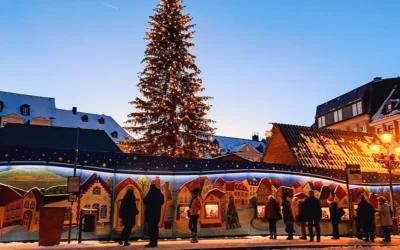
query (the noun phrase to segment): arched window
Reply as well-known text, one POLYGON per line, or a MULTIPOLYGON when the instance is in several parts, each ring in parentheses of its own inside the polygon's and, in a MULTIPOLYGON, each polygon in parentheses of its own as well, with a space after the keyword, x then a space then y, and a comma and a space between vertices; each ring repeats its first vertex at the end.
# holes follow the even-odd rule
POLYGON ((94 187, 92 193, 94 195, 100 195, 101 193, 101 188, 99 187, 94 187))
POLYGON ((31 209, 35 209, 35 202, 31 202, 30 207, 31 209))
POLYGON ((105 218, 107 217, 107 207, 106 205, 102 205, 101 207, 100 214, 100 218, 104 219, 105 218))
POLYGON ((24 206, 24 208, 29 208, 29 202, 27 201, 25 201, 24 206))

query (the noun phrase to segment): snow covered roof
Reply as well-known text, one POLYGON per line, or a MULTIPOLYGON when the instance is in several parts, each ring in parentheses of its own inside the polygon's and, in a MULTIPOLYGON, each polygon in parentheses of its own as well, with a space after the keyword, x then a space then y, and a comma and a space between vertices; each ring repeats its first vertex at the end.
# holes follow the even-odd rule
POLYGON ((42 97, 20 94, 13 93, 0 91, 0 101, 4 107, 0 112, 0 116, 5 115, 11 114, 15 114, 25 118, 25 122, 28 122, 30 119, 38 117, 43 117, 50 120, 55 117, 56 108, 55 103, 55 98, 42 97), (29 105, 30 111, 28 115, 21 115, 21 106, 25 104, 29 105))
MULTIPOLYGON (((362 133, 327 129, 315 129, 308 127, 275 123, 273 129, 273 134, 269 142, 273 144, 274 137, 280 134, 282 135, 286 143, 270 149, 267 148, 263 161, 268 163, 270 155, 280 152, 289 148, 293 156, 299 165, 307 167, 317 167, 331 169, 344 169, 346 164, 359 164, 362 172, 379 172, 386 173, 387 171, 378 164, 374 162, 370 148, 370 144, 380 144, 379 140, 376 136, 362 133)), ((288 162, 284 163, 281 164, 289 164, 288 162)))
POLYGON ((216 144, 218 144, 219 148, 223 149, 221 154, 232 153, 237 152, 238 151, 248 144, 250 144, 255 148, 261 153, 263 153, 265 149, 266 143, 263 141, 256 141, 248 139, 237 138, 221 136, 214 136, 212 141, 216 144))
POLYGON ((127 132, 111 117, 106 115, 101 115, 88 113, 78 112, 75 114, 70 110, 56 109, 56 114, 53 123, 54 126, 65 127, 70 127, 74 128, 78 127, 86 129, 91 129, 104 130, 115 142, 119 142, 124 140, 128 136, 129 136, 127 132), (81 118, 86 115, 87 117, 87 123, 81 118), (100 123, 99 118, 104 118, 104 124, 100 123), (113 132, 117 132, 116 137, 117 138, 113 138, 112 135, 113 132))
POLYGON ((375 114, 374 113, 371 119, 373 122, 381 120, 400 114, 400 80, 399 83, 395 85, 387 95, 385 99, 381 104, 379 108, 375 114), (388 104, 391 104, 391 110, 388 110, 387 107, 388 104))

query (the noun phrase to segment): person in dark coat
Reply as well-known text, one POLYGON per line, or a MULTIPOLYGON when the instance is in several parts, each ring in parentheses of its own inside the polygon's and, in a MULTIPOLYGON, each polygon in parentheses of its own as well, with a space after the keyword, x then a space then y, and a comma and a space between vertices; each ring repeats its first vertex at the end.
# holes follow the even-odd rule
POLYGON ((338 203, 333 200, 330 203, 329 209, 330 213, 330 217, 329 221, 331 222, 333 230, 332 235, 333 235, 332 240, 336 240, 339 239, 339 225, 341 218, 340 214, 339 213, 338 203))
POLYGON ((293 240, 294 226, 294 218, 292 210, 291 204, 287 199, 288 193, 284 193, 281 198, 282 198, 282 203, 283 221, 286 227, 285 226, 285 230, 288 234, 287 240, 293 240))
POLYGON ((358 205, 357 210, 357 214, 361 222, 363 229, 365 238, 364 241, 369 241, 374 242, 374 228, 373 224, 375 212, 375 210, 371 203, 368 202, 362 194, 360 203, 358 205))
POLYGON ((124 241, 124 246, 128 246, 130 245, 129 240, 132 228, 135 226, 136 220, 136 216, 137 216, 139 212, 136 206, 136 199, 134 195, 134 190, 132 189, 128 189, 125 195, 122 200, 121 205, 119 212, 119 216, 122 221, 124 227, 121 233, 120 239, 118 243, 121 245, 123 244, 122 242, 124 241))
POLYGON ((296 206, 295 219, 298 226, 300 227, 301 231, 301 236, 299 239, 303 240, 307 240, 306 231, 306 221, 304 213, 304 210, 302 209, 304 202, 303 200, 298 200, 296 206))
POLYGON ((320 242, 320 225, 319 223, 322 218, 322 210, 321 205, 319 199, 315 198, 313 189, 309 192, 309 197, 306 198, 303 204, 301 214, 304 214, 304 217, 308 223, 309 234, 310 238, 310 242, 314 242, 314 236, 313 229, 314 225, 316 229, 317 241, 320 242))
POLYGON ((161 208, 164 203, 164 196, 161 192, 156 186, 155 184, 151 184, 150 189, 146 196, 144 197, 143 202, 145 206, 145 220, 147 224, 148 228, 148 235, 150 239, 150 243, 144 247, 149 247, 153 248, 158 246, 158 241, 159 229, 158 225, 160 220, 161 208))
POLYGON ((280 207, 274 196, 270 195, 268 201, 266 202, 265 209, 265 219, 268 220, 270 233, 270 239, 276 239, 277 235, 276 221, 281 219, 280 208, 280 207))

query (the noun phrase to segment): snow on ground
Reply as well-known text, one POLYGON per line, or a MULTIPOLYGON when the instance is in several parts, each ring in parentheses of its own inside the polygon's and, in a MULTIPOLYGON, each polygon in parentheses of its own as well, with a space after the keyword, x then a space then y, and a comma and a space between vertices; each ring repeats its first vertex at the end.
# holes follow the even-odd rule
MULTIPOLYGON (((164 249, 249 249, 290 249, 303 250, 311 248, 323 248, 327 250, 346 250, 359 249, 364 247, 372 249, 391 250, 400 249, 400 238, 397 237, 393 239, 391 244, 385 244, 379 243, 382 239, 377 239, 375 244, 366 243, 355 238, 342 238, 337 241, 330 240, 330 237, 323 237, 320 243, 315 242, 311 243, 307 241, 303 241, 296 239, 292 241, 287 241, 285 237, 278 237, 278 240, 271 240, 267 237, 255 236, 249 237, 216 238, 208 239, 200 239, 199 244, 191 244, 188 239, 164 240, 159 240, 159 248, 164 249)), ((70 244, 63 242, 58 246, 48 247, 39 247, 37 243, 0 243, 0 250, 12 250, 61 249, 84 249, 103 250, 122 249, 115 242, 85 241, 79 244, 75 241, 70 244)), ((123 249, 147 249, 143 247, 149 242, 140 240, 138 241, 132 241, 130 247, 124 247, 123 249)))

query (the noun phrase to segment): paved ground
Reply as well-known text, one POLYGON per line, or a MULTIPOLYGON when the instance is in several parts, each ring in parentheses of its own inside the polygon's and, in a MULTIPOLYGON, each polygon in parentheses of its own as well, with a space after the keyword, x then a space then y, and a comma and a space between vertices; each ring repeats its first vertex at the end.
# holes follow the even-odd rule
MULTIPOLYGON (((200 239, 199 244, 191 244, 187 239, 183 240, 163 240, 159 242, 159 248, 166 249, 244 249, 248 250, 253 249, 298 249, 296 250, 311 248, 323 248, 331 250, 348 249, 359 249, 363 247, 368 248, 378 248, 381 250, 391 250, 400 249, 400 238, 397 237, 393 239, 391 244, 378 243, 382 240, 378 238, 374 244, 366 243, 355 238, 342 238, 336 241, 331 240, 330 237, 323 237, 320 243, 315 242, 313 243, 296 239, 292 241, 287 241, 285 237, 280 237, 276 240, 271 240, 267 237, 255 236, 250 237, 207 239, 200 239)), ((73 242, 69 245, 65 242, 62 242, 61 245, 53 247, 39 247, 37 243, 0 243, 0 250, 11 250, 41 249, 91 249, 95 250, 130 249, 147 249, 142 247, 149 242, 143 241, 134 241, 130 247, 123 247, 119 246, 114 242, 87 241, 80 244, 73 242)))

